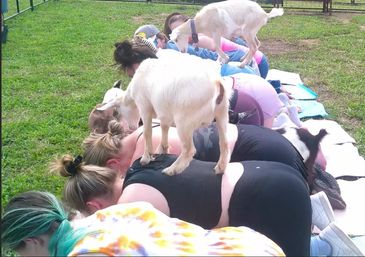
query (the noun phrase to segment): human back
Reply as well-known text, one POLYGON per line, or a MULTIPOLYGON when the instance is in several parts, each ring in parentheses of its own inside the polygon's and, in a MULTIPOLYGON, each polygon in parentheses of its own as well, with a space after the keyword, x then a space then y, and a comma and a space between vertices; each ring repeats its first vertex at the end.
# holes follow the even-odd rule
POLYGON ((125 203, 139 201, 147 201, 168 215, 194 223, 207 228, 220 227, 243 224, 261 232, 279 244, 287 254, 301 254, 308 253, 309 238, 311 218, 309 194, 306 183, 300 172, 289 166, 278 162, 258 161, 247 161, 235 163, 229 163, 223 176, 214 174, 212 163, 193 160, 183 173, 173 177, 169 177, 161 173, 162 169, 177 157, 166 155, 156 157, 156 164, 151 163, 147 166, 140 166, 137 159, 128 171, 123 183, 123 191, 118 202, 125 203), (268 210, 274 205, 283 207, 277 212, 273 212, 269 215, 268 210), (288 244, 288 236, 297 240, 295 244, 288 244), (297 224, 295 232, 286 224, 293 224, 297 224), (290 201, 280 196, 280 195, 290 195, 290 201), (302 222, 297 225, 298 216, 302 222), (250 208, 251 204, 257 208, 250 208), (263 213, 258 215, 257 211, 263 213))
POLYGON ((14 250, 22 256, 144 256, 199 255, 203 256, 210 255, 271 255, 275 256, 283 254, 282 250, 270 239, 246 227, 230 228, 208 231, 196 225, 177 219, 171 219, 145 202, 139 202, 113 206, 99 211, 89 217, 69 220, 69 212, 64 210, 63 204, 57 200, 55 196, 46 192, 32 191, 23 193, 12 198, 6 207, 2 219, 2 228, 1 232, 2 244, 9 249, 14 250))
POLYGON ((229 227, 208 232, 199 226, 177 219, 171 219, 152 207, 153 206, 145 202, 137 202, 120 205, 115 205, 103 210, 100 210, 93 215, 87 218, 89 225, 95 227, 95 223, 100 229, 97 235, 88 236, 79 243, 70 254, 70 256, 76 256, 79 254, 92 254, 96 252, 107 254, 109 256, 148 256, 152 255, 163 256, 198 255, 203 256, 218 255, 220 256, 225 254, 232 255, 283 255, 281 249, 269 239, 262 235, 246 227, 229 227))

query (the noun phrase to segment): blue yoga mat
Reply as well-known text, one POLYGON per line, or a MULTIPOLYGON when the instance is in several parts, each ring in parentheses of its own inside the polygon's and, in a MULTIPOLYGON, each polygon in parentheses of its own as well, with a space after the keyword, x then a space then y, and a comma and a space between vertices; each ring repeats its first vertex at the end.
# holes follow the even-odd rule
POLYGON ((282 87, 289 92, 294 99, 299 100, 313 100, 317 99, 317 94, 309 88, 303 84, 291 85, 293 84, 282 84, 282 87))
POLYGON ((298 113, 298 116, 300 119, 305 118, 316 117, 320 116, 324 118, 329 115, 328 114, 323 106, 324 105, 315 100, 292 100, 292 103, 297 106, 300 107, 301 111, 301 112, 298 113))

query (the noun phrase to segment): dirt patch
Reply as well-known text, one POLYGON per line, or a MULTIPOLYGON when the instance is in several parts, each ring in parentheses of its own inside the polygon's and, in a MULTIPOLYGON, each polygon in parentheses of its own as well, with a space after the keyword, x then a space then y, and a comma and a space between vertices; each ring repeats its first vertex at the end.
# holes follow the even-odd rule
POLYGON ((338 13, 332 16, 333 17, 345 24, 351 23, 350 22, 352 18, 352 15, 350 15, 346 13, 338 13))
POLYGON ((294 44, 290 43, 280 40, 262 40, 261 42, 260 51, 264 52, 265 54, 272 55, 278 55, 297 51, 301 51, 310 50, 316 47, 321 43, 318 39, 305 39, 303 40, 299 40, 297 44, 294 44))
POLYGON ((318 95, 318 100, 321 102, 329 102, 336 98, 336 97, 335 93, 331 90, 330 90, 328 86, 324 84, 312 79, 311 81, 310 79, 309 86, 310 84, 312 88, 318 95))
POLYGON ((299 43, 302 47, 310 49, 312 48, 320 45, 320 40, 316 39, 306 39, 304 40, 300 40, 299 43))
POLYGON ((347 12, 348 13, 342 12, 333 12, 331 16, 329 17, 332 17, 344 23, 345 24, 346 24, 350 23, 354 16, 360 15, 362 14, 347 12))
POLYGON ((260 52, 261 51, 265 53, 265 54, 276 55, 296 51, 300 48, 298 46, 281 40, 261 40, 260 52))
MULTIPOLYGON (((133 16, 132 19, 133 23, 134 23, 137 25, 149 24, 153 24, 158 27, 159 27, 159 24, 163 24, 164 22, 164 18, 168 16, 170 14, 168 13, 162 13, 158 16, 152 16, 154 15, 148 16, 143 15, 139 16, 133 16)), ((162 29, 162 26, 161 27, 162 29)))

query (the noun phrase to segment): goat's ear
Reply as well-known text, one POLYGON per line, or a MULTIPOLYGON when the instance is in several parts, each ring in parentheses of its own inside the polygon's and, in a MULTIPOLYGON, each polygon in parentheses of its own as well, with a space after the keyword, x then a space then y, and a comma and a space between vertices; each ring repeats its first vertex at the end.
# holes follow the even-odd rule
POLYGON ((117 81, 113 84, 113 88, 121 88, 122 82, 123 81, 119 80, 117 81))
POLYGON ((123 96, 120 97, 116 98, 115 98, 112 100, 99 107, 96 108, 96 110, 101 111, 103 111, 113 107, 117 105, 118 102, 123 101, 123 96))

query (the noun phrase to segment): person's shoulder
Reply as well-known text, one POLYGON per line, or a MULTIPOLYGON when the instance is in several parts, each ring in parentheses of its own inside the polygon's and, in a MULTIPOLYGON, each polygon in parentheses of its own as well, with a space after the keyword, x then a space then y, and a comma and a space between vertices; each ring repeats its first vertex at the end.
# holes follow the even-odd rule
POLYGON ((117 218, 118 216, 122 218, 126 215, 132 213, 137 213, 141 211, 144 211, 153 209, 153 205, 151 203, 144 201, 132 201, 134 202, 129 202, 119 203, 108 207, 97 211, 94 215, 97 217, 102 217, 111 216, 117 218))
POLYGON ((85 254, 76 255, 74 256, 80 257, 84 257, 88 256, 92 257, 96 256, 94 257, 105 256, 109 256, 109 255, 101 253, 87 253, 85 254))
POLYGON ((170 40, 166 42, 166 47, 164 48, 169 49, 171 49, 177 51, 179 51, 177 46, 176 45, 174 41, 170 40))

